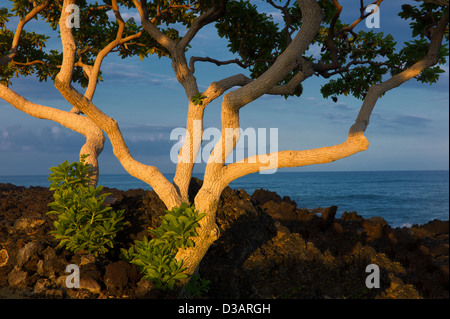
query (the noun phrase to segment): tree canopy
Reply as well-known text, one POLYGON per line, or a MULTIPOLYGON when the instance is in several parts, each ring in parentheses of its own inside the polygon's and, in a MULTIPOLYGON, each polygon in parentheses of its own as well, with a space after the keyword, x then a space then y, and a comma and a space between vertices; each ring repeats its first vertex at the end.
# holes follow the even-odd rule
MULTIPOLYGON (((361 16, 352 21, 344 21, 339 17, 343 9, 337 1, 320 0, 319 3, 325 14, 318 32, 311 44, 319 45, 321 49, 320 57, 304 56, 305 59, 313 63, 314 75, 329 79, 321 91, 324 97, 334 97, 350 94, 360 99, 364 98, 370 85, 381 82, 384 76, 398 74, 424 57, 427 52, 432 29, 445 13, 438 1, 418 1, 417 5, 403 4, 399 16, 410 24, 414 40, 398 45, 393 36, 372 30, 355 32, 355 27, 370 15, 362 10, 366 7, 361 1, 361 16)), ((190 63, 192 70, 195 62, 204 61, 221 65, 234 63, 250 71, 250 78, 255 79, 266 71, 291 42, 293 36, 302 25, 302 16, 297 1, 264 0, 283 15, 284 26, 277 24, 269 13, 258 11, 258 6, 248 1, 156 1, 146 1, 145 13, 151 23, 166 36, 175 41, 181 41, 180 31, 182 27, 189 29, 197 18, 213 8, 218 8, 214 17, 208 18, 214 22, 219 36, 227 40, 229 49, 237 58, 229 61, 219 61, 211 57, 192 57, 190 63)), ((46 48, 49 35, 26 31, 23 26, 31 19, 38 19, 49 24, 53 30, 57 30, 62 1, 24 0, 14 1, 11 9, 0 8, 0 45, 1 83, 9 84, 12 77, 36 75, 40 81, 54 80, 62 63, 62 51, 46 48), (16 16, 21 18, 16 30, 7 27, 8 20, 16 16)), ((82 67, 92 66, 98 53, 113 43, 120 34, 121 40, 109 51, 117 53, 121 58, 137 55, 142 59, 154 54, 163 57, 170 56, 170 52, 156 41, 148 32, 144 32, 142 24, 132 18, 124 21, 119 11, 136 9, 133 1, 105 1, 101 3, 83 0, 76 3, 80 8, 80 28, 74 28, 73 33, 77 47, 77 61, 72 80, 81 84, 83 88, 88 86, 88 78, 82 67), (116 21, 111 19, 107 12, 114 9, 113 2, 116 8, 116 21)), ((440 65, 426 69, 416 80, 425 83, 435 83, 443 71, 440 65)), ((449 48, 445 45, 440 49, 439 64, 445 64, 449 48)), ((300 71, 297 66, 278 84, 286 84, 300 71)), ((291 95, 299 96, 302 91, 300 85, 291 95)), ((382 1, 374 2, 382 7, 382 1)), ((448 30, 445 36, 448 42, 448 30)))

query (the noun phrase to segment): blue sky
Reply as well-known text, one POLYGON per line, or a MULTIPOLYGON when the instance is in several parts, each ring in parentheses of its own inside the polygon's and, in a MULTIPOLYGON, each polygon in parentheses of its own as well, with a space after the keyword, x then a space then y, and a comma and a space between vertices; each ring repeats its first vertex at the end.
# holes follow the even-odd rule
MULTIPOLYGON (((388 93, 377 103, 366 134, 370 143, 369 150, 334 163, 294 169, 298 171, 407 170, 449 169, 449 70, 447 64, 439 82, 432 86, 412 81, 388 93)), ((106 58, 102 67, 104 82, 99 83, 93 102, 104 112, 117 120, 133 156, 146 164, 156 165, 162 172, 173 172, 175 165, 170 161, 169 152, 175 141, 168 140, 172 129, 185 126, 187 111, 187 100, 183 89, 174 76, 169 59, 152 57, 142 62, 137 57, 124 61, 112 55, 106 58)), ((323 99, 319 91, 324 80, 312 78, 304 82, 304 94, 300 97, 286 100, 282 97, 265 96, 241 109, 241 128, 278 128, 280 150, 289 149, 301 150, 337 144, 345 141, 349 127, 353 124, 362 102, 352 97, 340 97, 338 103, 323 99)), ((85 138, 53 122, 34 118, 18 111, 0 98, 0 175, 48 175, 48 168, 66 160, 75 161, 85 138)), ((66 109, 71 108, 50 82, 39 83, 35 78, 14 79, 11 88, 29 100, 39 104, 66 109)), ((201 31, 194 40, 187 56, 207 56, 220 60, 232 58, 226 47, 226 42, 218 37, 213 26, 208 26, 201 31)), ((386 1, 381 8, 381 32, 393 34, 399 44, 411 38, 408 23, 396 16, 403 1, 386 1)), ((197 62, 196 75, 201 90, 206 89, 210 83, 235 74, 247 72, 234 65, 218 67, 212 64, 197 62)), ((101 174, 120 174, 125 172, 113 154, 108 140, 99 159, 101 174)), ((220 99, 206 107, 205 127, 220 127, 220 99)), ((344 21, 351 22, 359 15, 358 7, 352 8, 353 0, 342 0, 344 21)), ((31 22, 25 27, 29 31, 43 32, 47 29, 38 22, 31 22)), ((265 11, 273 14, 275 20, 280 22, 280 16, 270 7, 262 6, 265 11)), ((139 21, 137 12, 124 12, 124 18, 135 16, 139 21)), ((49 44, 58 48, 60 44, 55 36, 49 44)), ((310 53, 317 53, 318 48, 310 47, 310 53)), ((203 165, 198 165, 197 171, 201 171, 203 165)), ((17 20, 11 19, 14 28, 17 20)), ((261 6, 261 1, 251 1, 261 6)))

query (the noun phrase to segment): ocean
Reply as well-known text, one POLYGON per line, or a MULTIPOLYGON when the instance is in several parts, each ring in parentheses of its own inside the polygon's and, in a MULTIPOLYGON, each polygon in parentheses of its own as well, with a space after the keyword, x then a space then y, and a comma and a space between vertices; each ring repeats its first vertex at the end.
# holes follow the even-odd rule
MULTIPOLYGON (((354 172, 279 172, 269 175, 252 174, 239 179, 229 185, 235 189, 245 189, 250 195, 257 189, 261 188, 276 192, 282 197, 288 196, 297 203, 297 207, 312 208, 336 205, 338 209, 337 217, 341 216, 344 211, 355 211, 365 218, 376 216, 382 217, 393 227, 409 227, 415 224, 424 224, 435 219, 449 220, 449 171, 376 171, 368 172, 356 171, 354 172)), ((146 184, 130 175, 101 175, 99 183, 104 186, 124 190, 140 188, 145 189, 152 189, 146 184)), ((0 183, 10 183, 20 186, 48 186, 47 176, 0 176, 0 183)), ((173 180, 173 174, 166 174, 167 179, 173 180)), ((199 179, 202 175, 194 174, 199 179)))

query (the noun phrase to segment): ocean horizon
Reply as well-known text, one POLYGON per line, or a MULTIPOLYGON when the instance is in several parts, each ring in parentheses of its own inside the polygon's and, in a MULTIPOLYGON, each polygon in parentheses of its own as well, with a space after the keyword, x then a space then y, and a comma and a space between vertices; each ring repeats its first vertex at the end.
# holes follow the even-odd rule
MULTIPOLYGON (((338 207, 337 217, 341 216, 344 211, 355 211, 365 218, 377 216, 382 217, 393 227, 410 227, 415 224, 424 224, 435 219, 444 220, 449 220, 449 170, 428 170, 426 171, 356 171, 300 172, 279 172, 269 175, 254 174, 243 177, 231 183, 230 187, 234 189, 243 189, 251 195, 255 190, 260 188, 275 192, 282 197, 287 196, 296 202, 298 208, 305 208, 328 207, 334 205, 338 207)), ((99 185, 122 190, 139 189, 152 190, 149 185, 127 174, 100 174, 99 185)), ((9 183, 24 187, 36 186, 49 187, 48 175, 17 175, 13 176, 0 176, 0 183, 9 183)), ((174 178, 174 173, 166 173, 165 176, 170 180, 174 178)), ((194 177, 202 179, 204 174, 194 174, 194 177)))

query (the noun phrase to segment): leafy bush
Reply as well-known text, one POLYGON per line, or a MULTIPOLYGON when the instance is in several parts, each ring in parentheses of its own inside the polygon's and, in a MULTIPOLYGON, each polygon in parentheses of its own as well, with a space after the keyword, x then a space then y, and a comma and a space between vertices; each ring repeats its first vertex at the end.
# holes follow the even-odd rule
POLYGON ((176 261, 175 256, 178 250, 194 246, 194 242, 190 237, 198 236, 195 228, 199 227, 198 221, 206 215, 200 214, 195 209, 194 205, 191 206, 186 203, 182 203, 180 207, 168 210, 166 215, 162 216, 162 222, 160 227, 155 230, 148 230, 155 236, 150 241, 146 236, 140 241, 135 241, 135 244, 128 250, 122 249, 122 257, 129 262, 137 265, 143 274, 144 278, 152 280, 157 288, 165 290, 168 289, 173 290, 177 282, 187 278, 187 275, 183 273, 182 260, 176 261))
POLYGON ((84 162, 85 156, 79 162, 75 162, 70 164, 66 161, 56 167, 49 168, 52 173, 49 177, 50 185, 50 190, 55 192, 53 193, 54 201, 48 205, 53 209, 48 214, 58 214, 58 220, 54 222, 55 229, 52 233, 56 239, 60 240, 59 246, 64 247, 72 252, 77 252, 83 250, 89 254, 100 255, 105 254, 115 243, 114 239, 118 231, 122 229, 124 225, 123 218, 124 211, 115 211, 104 204, 105 198, 111 194, 105 193, 101 194, 103 187, 101 186, 95 187, 91 185, 91 167, 84 162))
POLYGON ((91 183, 92 171, 90 165, 85 164, 85 159, 89 155, 81 155, 81 162, 74 162, 70 164, 66 161, 56 167, 51 167, 49 170, 53 173, 50 174, 48 179, 51 183, 49 187, 50 191, 59 191, 70 188, 74 189, 81 187, 85 187, 91 183))
POLYGON ((203 278, 198 274, 194 274, 185 288, 186 290, 190 295, 191 296, 195 298, 199 298, 208 293, 209 289, 210 280, 207 280, 203 278))

